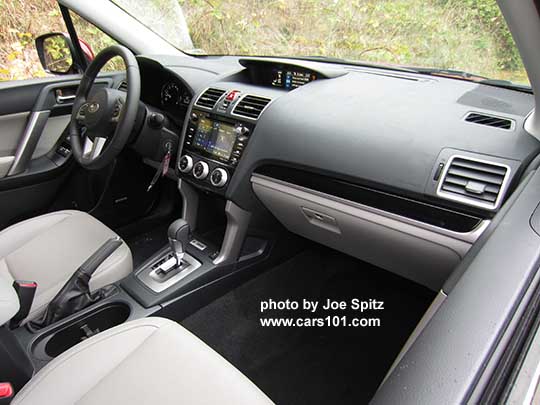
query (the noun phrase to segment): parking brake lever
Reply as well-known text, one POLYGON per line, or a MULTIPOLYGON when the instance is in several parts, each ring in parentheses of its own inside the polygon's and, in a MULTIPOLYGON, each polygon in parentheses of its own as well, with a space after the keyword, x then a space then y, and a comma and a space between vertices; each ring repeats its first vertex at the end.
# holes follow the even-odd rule
POLYGON ((90 294, 89 286, 89 282, 93 274, 104 261, 121 246, 122 242, 119 237, 115 237, 108 240, 91 256, 86 260, 70 278, 50 303, 41 319, 36 321, 31 322, 31 326, 41 328, 51 324, 86 307, 100 298, 99 294, 95 295, 90 294))

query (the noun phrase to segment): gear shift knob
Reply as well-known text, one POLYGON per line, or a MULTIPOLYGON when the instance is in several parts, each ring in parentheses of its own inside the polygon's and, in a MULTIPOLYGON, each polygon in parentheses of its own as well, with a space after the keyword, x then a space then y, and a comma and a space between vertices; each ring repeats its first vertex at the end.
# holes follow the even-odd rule
POLYGON ((178 219, 171 224, 168 229, 168 238, 169 244, 178 264, 176 265, 180 265, 184 255, 184 243, 188 242, 189 233, 190 229, 189 224, 183 219, 178 219))

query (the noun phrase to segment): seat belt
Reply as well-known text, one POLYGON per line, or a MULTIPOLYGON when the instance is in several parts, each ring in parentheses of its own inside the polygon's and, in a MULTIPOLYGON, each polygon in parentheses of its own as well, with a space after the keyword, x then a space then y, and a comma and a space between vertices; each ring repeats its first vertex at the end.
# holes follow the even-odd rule
POLYGON ((13 283, 13 287, 18 297, 20 306, 19 305, 19 310, 13 317, 10 321, 9 325, 10 329, 14 329, 18 327, 23 320, 27 317, 31 309, 37 287, 37 283, 33 281, 29 281, 15 280, 13 283))

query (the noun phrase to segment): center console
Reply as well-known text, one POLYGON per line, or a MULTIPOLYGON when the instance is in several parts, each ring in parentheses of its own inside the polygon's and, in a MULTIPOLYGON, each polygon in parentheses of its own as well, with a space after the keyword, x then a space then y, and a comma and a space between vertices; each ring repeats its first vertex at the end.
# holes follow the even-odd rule
POLYGON ((209 88, 196 101, 191 111, 185 130, 182 147, 176 169, 178 176, 201 188, 223 195, 248 144, 255 127, 256 121, 263 109, 270 103, 271 99, 241 93, 236 90, 227 90, 209 88))
POLYGON ((222 193, 229 181, 243 153, 254 125, 236 120, 219 117, 208 112, 194 110, 191 114, 184 139, 183 154, 178 161, 178 171, 180 176, 188 179, 201 187, 209 188, 218 193, 222 193))

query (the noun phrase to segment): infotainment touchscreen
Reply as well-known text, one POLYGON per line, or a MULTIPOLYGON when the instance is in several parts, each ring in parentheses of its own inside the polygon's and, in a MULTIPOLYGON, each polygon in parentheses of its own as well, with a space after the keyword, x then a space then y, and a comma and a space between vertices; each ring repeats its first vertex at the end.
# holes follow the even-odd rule
POLYGON ((229 160, 236 141, 236 135, 234 126, 209 119, 205 117, 200 119, 195 135, 193 145, 196 148, 203 150, 214 157, 224 160, 229 160))
POLYGON ((219 123, 215 139, 215 143, 211 144, 207 150, 207 151, 215 156, 228 160, 232 152, 236 139, 236 135, 234 127, 223 123, 219 123))

